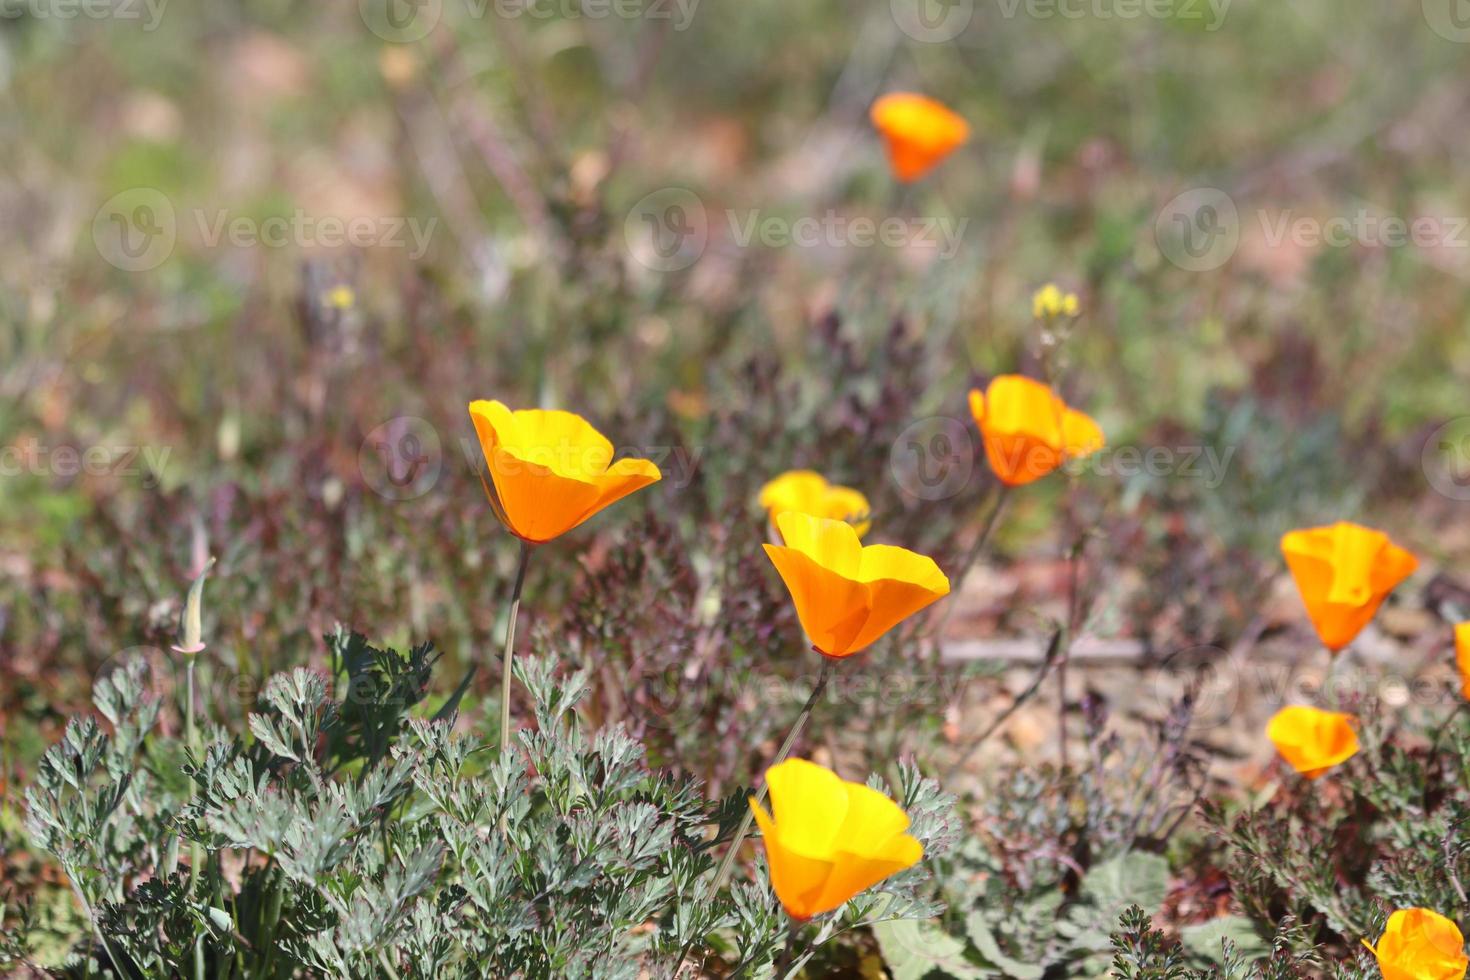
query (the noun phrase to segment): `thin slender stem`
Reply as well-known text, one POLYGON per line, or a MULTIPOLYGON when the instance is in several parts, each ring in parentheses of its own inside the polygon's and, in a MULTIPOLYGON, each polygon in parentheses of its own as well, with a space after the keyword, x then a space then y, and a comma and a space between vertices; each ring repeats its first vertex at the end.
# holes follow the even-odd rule
POLYGON ((980 534, 972 545, 963 562, 957 571, 954 589, 957 593, 965 578, 989 540, 999 523, 999 519, 1009 498, 1011 487, 1001 483, 998 490, 994 494, 994 502, 988 513, 980 534))
MULTIPOLYGON (((1005 484, 998 484, 998 489, 992 489, 985 499, 994 501, 989 507, 980 534, 973 543, 952 576, 951 589, 952 596, 957 596, 961 591, 965 580, 999 523, 999 519, 1008 501, 1011 487, 1005 484)), ((951 597, 938 624, 938 635, 943 636, 944 629, 959 604, 951 597)))
MULTIPOLYGON (((196 654, 188 654, 186 666, 186 685, 185 736, 187 749, 192 753, 196 750, 195 683, 196 654)), ((196 938, 192 953, 193 977, 197 980, 204 980, 205 972, 205 959, 204 938, 202 934, 196 938)), ((200 845, 196 842, 190 842, 190 879, 191 891, 197 886, 202 858, 200 845)), ((190 799, 194 797, 192 780, 190 790, 190 799)))
POLYGON ((1039 670, 1027 688, 1021 692, 1001 714, 994 718, 989 726, 975 739, 946 772, 940 783, 948 785, 959 775, 974 753, 983 744, 1024 705, 1032 699, 1050 674, 1062 653, 1065 628, 1057 628, 1053 634, 1039 670))
POLYGON ((524 581, 531 553, 531 545, 523 539, 520 543, 519 563, 513 590, 506 631, 502 664, 501 707, 500 720, 501 724, 500 743, 502 753, 509 751, 512 736, 510 707, 513 670, 514 640, 524 581))
POLYGON ((400 980, 400 975, 389 956, 386 950, 380 948, 378 958, 380 963, 392 980, 400 980))
MULTIPOLYGON (((771 768, 786 760, 828 684, 834 663, 834 659, 823 656, 823 665, 811 694, 787 735, 775 758, 767 768, 771 768)), ((723 887, 732 871, 740 849, 754 819, 754 806, 748 806, 729 847, 717 869, 710 895, 715 895, 723 887)), ((684 946, 674 972, 676 978, 683 967, 695 940, 692 936, 684 946)), ((763 782, 754 799, 754 805, 763 805, 768 792, 768 786, 763 782)))
POLYGON ((187 659, 186 672, 186 742, 190 749, 194 749, 195 737, 195 673, 196 659, 195 655, 189 655, 187 659))
POLYGON ((274 967, 276 955, 276 932, 282 911, 285 897, 284 874, 277 870, 271 880, 270 889, 268 894, 261 946, 263 947, 263 959, 260 976, 267 978, 274 976, 274 967))
MULTIPOLYGON (((125 976, 97 920, 91 904, 86 897, 78 883, 79 878, 74 868, 66 866, 64 870, 75 895, 80 902, 88 920, 105 954, 119 977, 125 976)), ((89 950, 85 955, 84 974, 90 977, 91 955, 89 950)))
POLYGON ((773 976, 778 977, 785 977, 790 969, 792 963, 796 957, 799 934, 799 928, 795 922, 788 922, 788 934, 783 950, 773 965, 773 976))
POLYGON ((1079 536, 1069 555, 1068 584, 1067 641, 1064 645, 1057 665, 1058 685, 1058 722, 1060 769, 1064 774, 1068 767, 1068 727, 1067 723, 1068 697, 1067 670, 1078 627, 1079 611, 1079 588, 1080 566, 1083 537, 1079 536))

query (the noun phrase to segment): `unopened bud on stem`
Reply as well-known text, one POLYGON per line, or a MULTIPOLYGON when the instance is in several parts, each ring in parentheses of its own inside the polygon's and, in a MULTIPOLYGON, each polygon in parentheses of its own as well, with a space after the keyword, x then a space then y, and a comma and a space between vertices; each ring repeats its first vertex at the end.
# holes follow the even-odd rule
POLYGON ((214 558, 210 557, 190 586, 181 615, 179 643, 173 647, 175 651, 190 657, 195 656, 205 648, 202 638, 202 594, 205 578, 215 562, 214 558))

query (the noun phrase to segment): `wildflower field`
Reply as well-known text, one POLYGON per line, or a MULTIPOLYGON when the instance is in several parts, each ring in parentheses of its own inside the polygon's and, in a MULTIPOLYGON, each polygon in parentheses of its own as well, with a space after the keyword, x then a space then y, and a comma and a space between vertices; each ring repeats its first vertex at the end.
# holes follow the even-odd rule
POLYGON ((1470 908, 1470 175, 1470 7, 1458 0, 427 0, 0 0, 0 844, 0 976, 85 978, 819 978, 1009 980, 1465 980, 1470 908))

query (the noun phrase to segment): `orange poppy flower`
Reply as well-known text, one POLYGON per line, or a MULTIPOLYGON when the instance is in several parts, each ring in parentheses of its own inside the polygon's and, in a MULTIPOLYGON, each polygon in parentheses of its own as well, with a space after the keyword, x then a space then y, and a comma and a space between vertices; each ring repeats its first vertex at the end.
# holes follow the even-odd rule
POLYGON ((789 590, 803 628, 818 652, 832 658, 843 658, 863 650, 904 619, 948 594, 950 582, 932 559, 898 547, 883 545, 862 546, 855 528, 846 523, 787 510, 775 519, 784 545, 763 545, 789 590))
POLYGON ((1354 719, 1351 715, 1326 711, 1306 706, 1289 706, 1276 713, 1268 723, 1267 734, 1283 758, 1299 773, 1309 779, 1316 779, 1333 767, 1349 759, 1359 751, 1359 742, 1353 726, 1354 719))
POLYGON ((896 803, 882 793, 861 783, 844 781, 832 771, 803 759, 790 759, 767 770, 766 777, 774 815, 769 815, 753 796, 749 801, 762 833, 774 891, 790 917, 801 922, 837 908, 867 888, 917 863, 923 857, 923 845, 907 832, 911 819, 896 803))
POLYGON ((1340 522, 1331 526, 1291 531, 1280 540, 1283 554, 1314 626, 1321 640, 1334 654, 1348 645, 1373 617, 1386 596, 1418 567, 1416 557, 1393 543, 1385 533, 1346 522, 1340 522))
POLYGON ((498 401, 477 400, 468 406, 492 479, 485 487, 499 519, 514 534, 532 544, 545 543, 572 529, 612 503, 662 478, 659 470, 650 460, 628 458, 613 462, 614 449, 611 443, 579 414, 553 410, 511 410, 498 401))
POLYGON ((1464 980, 1470 961, 1465 954, 1465 940, 1460 930, 1453 921, 1431 910, 1420 908, 1399 909, 1391 914, 1376 947, 1365 940, 1363 944, 1373 953, 1384 980, 1464 980))
POLYGON ((1071 408, 1044 383, 1020 375, 1004 375, 993 378, 985 393, 973 389, 968 396, 971 412, 982 434, 990 466, 1000 480, 1010 486, 1025 485, 1049 474, 1068 460, 1089 455, 1105 446, 1105 437, 1095 421, 1084 413, 1071 408))
POLYGON ((891 93, 879 98, 871 108, 870 119, 884 139, 892 168, 898 180, 907 183, 920 179, 969 138, 969 127, 964 119, 939 102, 920 95, 909 93, 891 93))
POLYGON ((871 522, 867 519, 871 509, 867 498, 855 489, 830 483, 821 475, 811 470, 792 470, 765 484, 760 493, 759 502, 772 522, 782 513, 790 510, 818 517, 846 521, 854 525, 860 538, 870 529, 871 522))
POLYGON ((1470 622, 1459 623, 1455 628, 1456 659, 1462 682, 1462 695, 1470 701, 1470 622))

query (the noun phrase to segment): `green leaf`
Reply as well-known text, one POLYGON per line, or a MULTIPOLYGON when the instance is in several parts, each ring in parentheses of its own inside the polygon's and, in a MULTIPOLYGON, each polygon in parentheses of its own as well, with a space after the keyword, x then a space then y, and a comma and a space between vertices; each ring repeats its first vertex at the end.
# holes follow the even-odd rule
POLYGON ((1228 915, 1197 924, 1185 926, 1180 929, 1180 938, 1184 947, 1195 954, 1217 964, 1223 961, 1223 941, 1228 940, 1234 944, 1237 957, 1246 962, 1254 962, 1270 954, 1270 946, 1260 936, 1250 920, 1242 916, 1228 915))
POLYGON ((918 920, 894 920, 874 924, 872 928, 893 980, 923 980, 936 971, 955 980, 986 980, 997 975, 969 962, 965 957, 965 945, 930 922, 918 920))
POLYGON ((1168 888, 1169 866, 1162 856, 1140 852, 1131 852, 1093 866, 1084 879, 1081 888, 1083 895, 1091 899, 1111 923, 1130 905, 1135 904, 1150 912, 1157 911, 1166 896, 1168 888))
POLYGON ((1044 970, 1041 966, 1025 964, 1010 957, 1003 952, 981 913, 977 911, 971 914, 966 921, 967 932, 972 943, 983 958, 1015 980, 1038 980, 1044 975, 1044 970))

